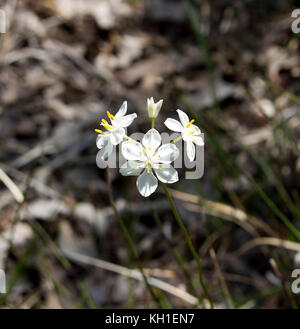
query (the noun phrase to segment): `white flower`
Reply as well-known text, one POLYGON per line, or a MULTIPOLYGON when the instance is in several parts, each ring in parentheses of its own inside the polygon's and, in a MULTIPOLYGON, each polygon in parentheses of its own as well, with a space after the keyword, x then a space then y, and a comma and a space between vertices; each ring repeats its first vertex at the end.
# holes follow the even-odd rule
POLYGON ((137 188, 143 197, 147 197, 155 191, 158 185, 158 179, 164 183, 174 183, 178 181, 178 172, 169 164, 179 156, 179 149, 173 144, 165 144, 161 146, 161 137, 158 131, 153 128, 146 133, 143 138, 142 144, 133 140, 125 141, 122 145, 122 155, 128 160, 120 169, 120 173, 124 176, 139 176, 137 180, 137 188))
POLYGON ((195 157, 195 148, 194 144, 199 146, 203 146, 204 144, 203 138, 200 136, 201 132, 199 128, 195 125, 193 123, 195 120, 190 121, 187 115, 182 111, 178 109, 177 112, 180 118, 180 122, 172 118, 168 118, 165 122, 165 124, 170 130, 181 133, 182 138, 186 144, 187 150, 187 154, 190 161, 193 161, 195 157))
POLYGON ((135 113, 129 115, 125 115, 127 111, 127 103, 125 100, 116 115, 112 115, 108 110, 107 113, 108 117, 111 123, 109 125, 108 120, 102 119, 101 125, 107 130, 104 133, 102 130, 96 129, 94 130, 99 134, 96 143, 97 147, 100 149, 104 148, 104 152, 102 158, 103 160, 107 160, 109 156, 112 152, 114 146, 118 145, 123 139, 126 135, 125 128, 129 126, 138 115, 135 113))
POLYGON ((155 104, 154 100, 152 96, 150 99, 148 97, 147 102, 147 106, 149 118, 156 118, 158 115, 163 103, 163 100, 161 100, 156 103, 155 104))

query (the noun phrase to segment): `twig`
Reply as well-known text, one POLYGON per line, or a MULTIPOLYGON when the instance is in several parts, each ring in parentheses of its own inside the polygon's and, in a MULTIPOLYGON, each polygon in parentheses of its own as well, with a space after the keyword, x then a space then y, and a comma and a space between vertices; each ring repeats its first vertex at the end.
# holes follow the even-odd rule
MULTIPOLYGON (((66 250, 62 250, 66 257, 74 261, 93 266, 125 276, 139 281, 143 281, 143 276, 139 271, 135 270, 129 269, 125 267, 115 264, 99 259, 94 258, 89 256, 76 253, 72 251, 66 250)), ((186 292, 170 284, 158 279, 148 276, 147 277, 148 283, 152 286, 175 296, 181 299, 194 306, 198 304, 197 298, 186 292)))
POLYGON ((273 246, 281 248, 284 248, 293 251, 300 252, 300 243, 294 242, 289 241, 271 237, 262 237, 264 238, 260 238, 254 239, 246 243, 236 251, 234 253, 235 256, 239 256, 243 253, 255 247, 263 245, 273 246))
POLYGON ((23 194, 18 187, 9 177, 0 167, 0 180, 2 180, 2 181, 10 191, 18 203, 23 203, 24 201, 24 196, 23 194))
POLYGON ((174 190, 173 189, 169 189, 170 194, 174 197, 181 200, 191 203, 197 204, 202 206, 206 213, 215 216, 228 220, 229 219, 245 224, 247 222, 257 228, 262 230, 266 233, 273 236, 277 236, 278 235, 269 225, 265 223, 261 220, 253 216, 249 215, 241 209, 234 208, 230 206, 225 204, 204 199, 197 195, 192 194, 174 190))
POLYGON ((183 206, 188 210, 192 212, 203 213, 220 218, 227 221, 232 222, 241 227, 251 235, 254 237, 259 237, 259 235, 254 227, 247 222, 241 221, 242 220, 237 220, 235 216, 226 215, 225 213, 221 213, 221 215, 217 208, 211 208, 209 209, 199 205, 188 203, 184 203, 183 206))

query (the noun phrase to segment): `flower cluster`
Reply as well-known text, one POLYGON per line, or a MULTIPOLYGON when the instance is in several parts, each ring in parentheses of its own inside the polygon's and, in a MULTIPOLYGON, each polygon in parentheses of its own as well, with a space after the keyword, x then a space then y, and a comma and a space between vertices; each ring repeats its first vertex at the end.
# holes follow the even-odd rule
POLYGON ((124 102, 118 112, 114 115, 107 111, 109 123, 106 119, 102 119, 100 124, 106 130, 94 129, 98 134, 96 143, 98 148, 104 150, 102 159, 106 161, 112 152, 114 146, 121 144, 121 150, 124 157, 127 161, 120 167, 120 173, 124 176, 138 176, 136 185, 138 190, 142 196, 147 197, 153 193, 157 188, 158 184, 158 180, 164 183, 172 184, 178 181, 178 174, 171 163, 177 159, 179 155, 179 150, 175 144, 178 141, 182 139, 185 143, 188 157, 191 162, 195 159, 195 145, 202 146, 204 145, 200 129, 194 124, 194 120, 190 121, 187 115, 181 110, 177 110, 180 121, 170 118, 165 121, 165 125, 171 130, 180 133, 180 137, 170 143, 162 145, 161 135, 154 127, 154 122, 157 117, 162 106, 163 100, 155 103, 153 98, 147 100, 148 114, 152 121, 152 127, 144 136, 141 143, 134 140, 127 136, 125 128, 129 127, 137 116, 136 113, 126 115, 127 111, 127 101, 124 102))

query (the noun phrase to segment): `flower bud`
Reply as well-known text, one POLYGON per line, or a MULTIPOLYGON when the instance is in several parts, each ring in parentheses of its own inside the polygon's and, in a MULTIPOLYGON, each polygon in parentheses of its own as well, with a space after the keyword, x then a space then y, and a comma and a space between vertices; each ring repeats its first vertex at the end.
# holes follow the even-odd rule
POLYGON ((161 100, 156 103, 155 104, 154 100, 152 96, 150 99, 148 97, 147 102, 147 106, 149 118, 156 118, 158 115, 163 103, 163 100, 161 100))

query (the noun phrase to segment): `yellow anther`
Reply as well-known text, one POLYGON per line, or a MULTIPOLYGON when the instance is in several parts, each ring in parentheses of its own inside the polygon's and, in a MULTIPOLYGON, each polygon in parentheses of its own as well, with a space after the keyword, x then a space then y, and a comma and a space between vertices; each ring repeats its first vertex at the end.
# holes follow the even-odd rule
POLYGON ((162 171, 161 170, 163 169, 159 167, 158 166, 158 170, 162 171))
POLYGON ((150 174, 150 170, 147 170, 147 174, 150 174))
POLYGON ((115 119, 113 115, 108 111, 107 112, 107 116, 112 120, 114 120, 115 119))
POLYGON ((194 119, 192 120, 187 124, 186 128, 188 128, 192 125, 195 120, 194 119))
POLYGON ((151 148, 146 148, 149 150, 151 150, 151 148))
POLYGON ((102 124, 106 130, 111 130, 112 128, 112 126, 107 123, 103 124, 102 124))
POLYGON ((94 131, 101 134, 102 132, 102 130, 98 129, 94 129, 94 131))
POLYGON ((128 140, 132 140, 131 139, 129 136, 125 135, 124 138, 128 140))
POLYGON ((99 137, 104 137, 104 135, 102 134, 98 134, 99 137))
MULTIPOLYGON (((104 126, 104 127, 106 130, 110 130, 114 127, 108 123, 108 121, 103 118, 101 121, 102 121, 101 125, 104 126)), ((110 119, 113 120, 115 119, 113 115, 108 111, 107 110, 107 114, 110 119)))

